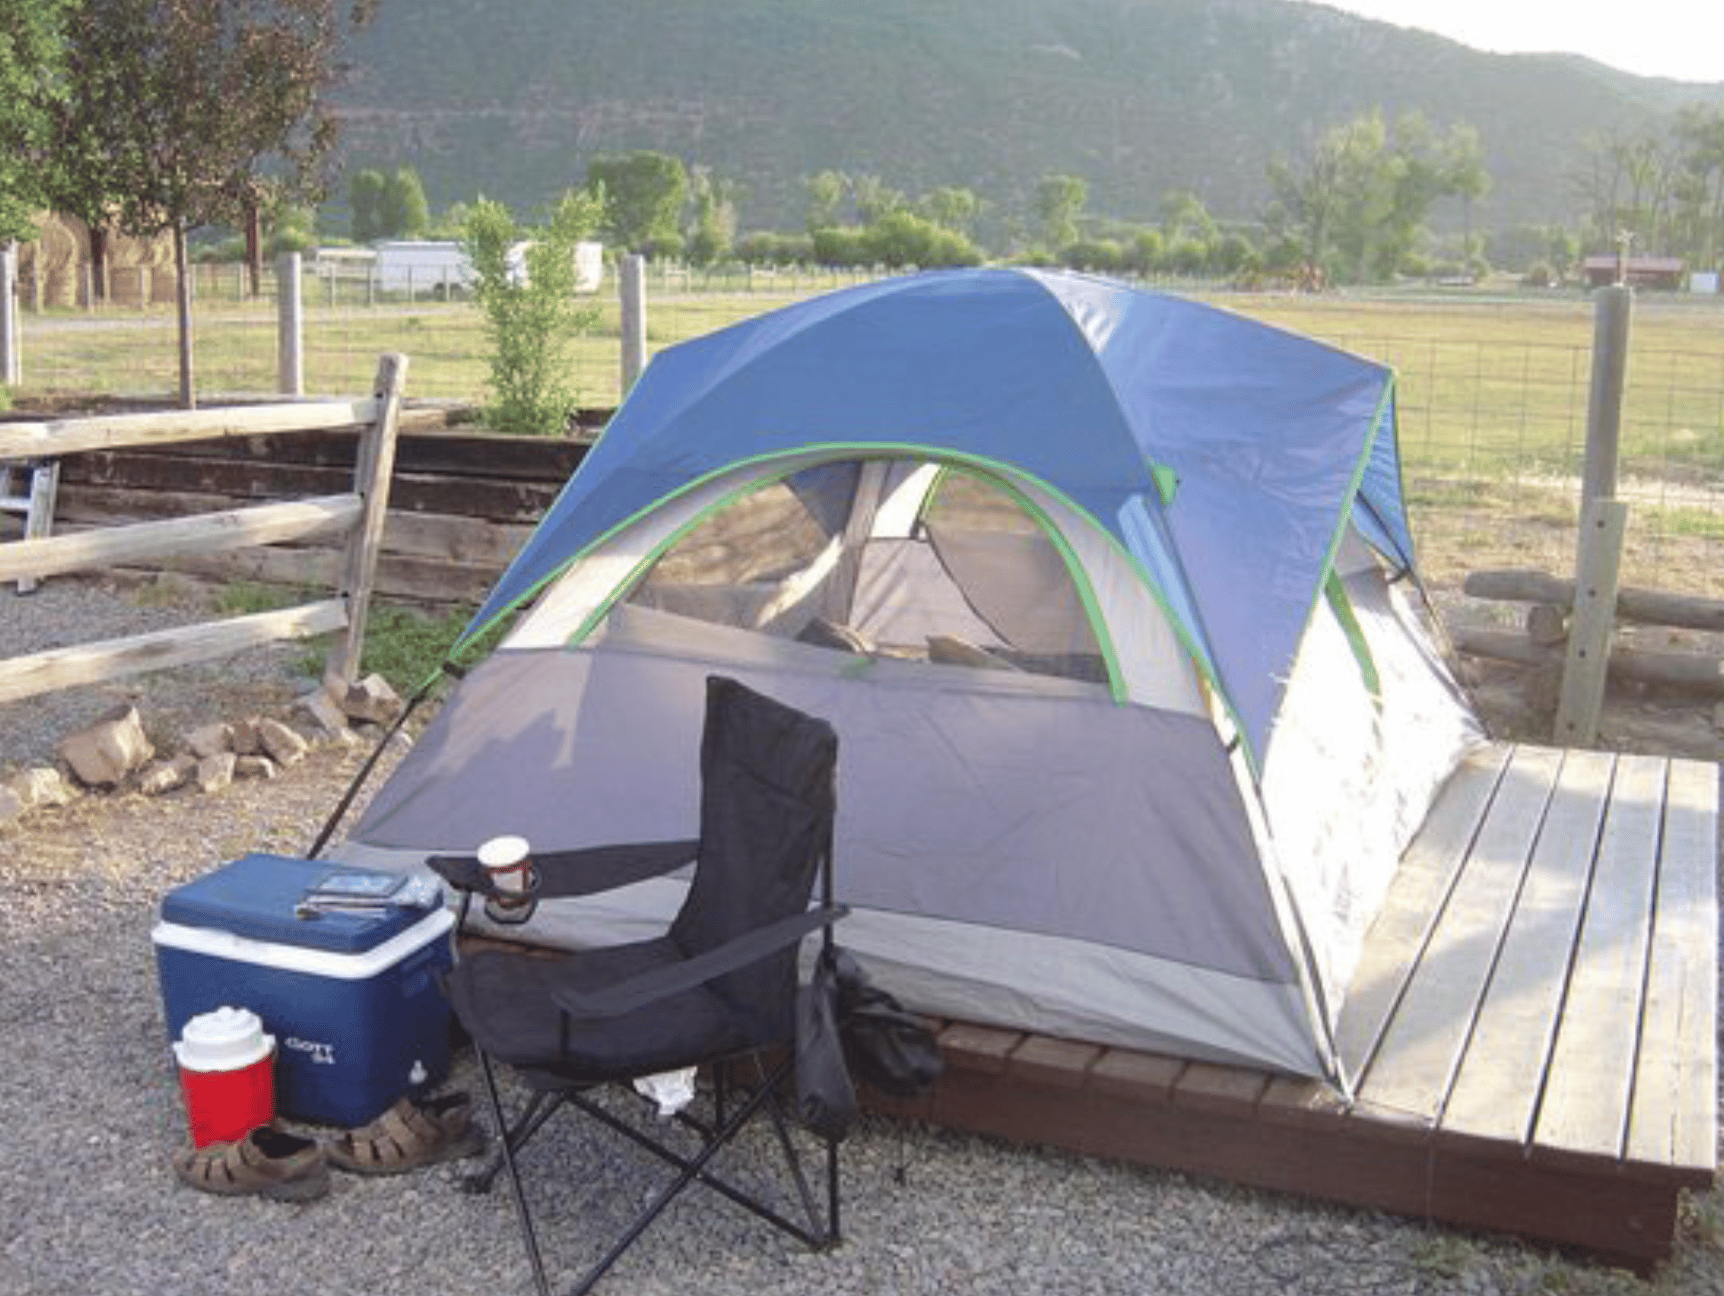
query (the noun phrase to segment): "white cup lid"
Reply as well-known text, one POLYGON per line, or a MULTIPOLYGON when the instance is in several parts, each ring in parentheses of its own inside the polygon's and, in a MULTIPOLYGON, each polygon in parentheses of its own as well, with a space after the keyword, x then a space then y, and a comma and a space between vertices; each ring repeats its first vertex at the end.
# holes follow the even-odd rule
POLYGON ((477 857, 481 865, 488 869, 506 868, 518 864, 528 856, 530 849, 527 839, 517 835, 504 835, 489 839, 478 848, 477 857))
POLYGON ((181 1066, 193 1071, 218 1071, 237 1070, 254 1064, 269 1055, 274 1046, 274 1039, 263 1032, 260 1019, 251 1010, 224 1006, 214 1011, 195 1016, 187 1021, 180 1040, 174 1044, 174 1052, 181 1066))

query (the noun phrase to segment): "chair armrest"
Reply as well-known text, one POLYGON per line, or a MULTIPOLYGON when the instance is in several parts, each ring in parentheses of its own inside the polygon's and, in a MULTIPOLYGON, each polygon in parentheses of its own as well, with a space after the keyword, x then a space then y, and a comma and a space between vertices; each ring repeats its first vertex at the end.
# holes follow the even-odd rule
POLYGON ((564 988, 554 990, 552 997, 562 1011, 575 1019, 613 1017, 650 1005, 761 960, 848 915, 848 906, 836 905, 810 909, 749 932, 699 956, 656 968, 592 992, 583 993, 564 988))
MULTIPOLYGON (((673 871, 694 859, 699 847, 698 838, 675 841, 602 846, 534 855, 532 859, 538 882, 531 895, 536 899, 596 894, 673 871)), ((473 855, 434 855, 426 858, 426 865, 457 890, 493 898, 514 898, 499 891, 473 855)))

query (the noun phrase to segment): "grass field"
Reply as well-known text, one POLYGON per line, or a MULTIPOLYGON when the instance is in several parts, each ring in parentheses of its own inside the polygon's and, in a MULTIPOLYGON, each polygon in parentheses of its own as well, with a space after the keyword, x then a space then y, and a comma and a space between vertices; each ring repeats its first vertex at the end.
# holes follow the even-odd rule
MULTIPOLYGON (((1564 571, 1572 565, 1573 521, 1584 449, 1592 343, 1592 304, 1586 297, 1265 295, 1209 294, 1223 307, 1379 360, 1397 369, 1399 425, 1411 498, 1428 565, 1438 571, 1476 565, 1481 547, 1528 566, 1564 571)), ((1644 294, 1636 303, 1621 444, 1622 493, 1633 505, 1627 575, 1631 582, 1724 595, 1724 302, 1644 294)), ((351 393, 368 387, 381 351, 403 351, 412 358, 408 389, 417 396, 483 400, 486 344, 478 315, 468 303, 423 301, 329 306, 308 289, 305 334, 306 385, 312 392, 351 393)), ((159 306, 148 312, 25 315, 25 394, 44 390, 166 395, 178 386, 171 314, 159 306)), ((196 365, 200 392, 258 393, 273 389, 276 369, 274 307, 205 302, 196 324, 196 365)), ((702 291, 700 283, 649 284, 649 351, 771 309, 832 284, 812 277, 762 290, 702 291)), ((604 297, 597 326, 575 345, 573 368, 581 404, 603 408, 618 401, 620 332, 616 302, 604 297)))

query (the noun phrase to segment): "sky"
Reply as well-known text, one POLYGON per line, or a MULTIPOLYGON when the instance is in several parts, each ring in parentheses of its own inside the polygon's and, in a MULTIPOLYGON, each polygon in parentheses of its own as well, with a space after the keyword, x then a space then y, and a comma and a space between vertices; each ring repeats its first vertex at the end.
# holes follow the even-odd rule
POLYGON ((1632 73, 1694 81, 1724 82, 1724 4, 1717 0, 1640 0, 1628 5, 1619 0, 1322 0, 1332 7, 1403 26, 1421 28, 1491 52, 1573 52, 1632 73))

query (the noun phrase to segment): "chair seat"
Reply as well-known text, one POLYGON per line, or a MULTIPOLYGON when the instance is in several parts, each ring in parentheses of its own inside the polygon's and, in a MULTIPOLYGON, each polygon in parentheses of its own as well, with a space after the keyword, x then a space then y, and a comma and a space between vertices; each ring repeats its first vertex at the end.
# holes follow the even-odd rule
POLYGON ((686 957, 668 937, 550 957, 489 950, 472 953, 453 969, 449 986, 454 1008, 479 1045, 496 1058, 517 1066, 552 1072, 571 1084, 595 1083, 675 1069, 770 1042, 751 1038, 743 1023, 721 998, 703 986, 666 997, 637 1011, 565 1024, 553 993, 559 989, 588 994, 653 969, 682 962, 686 957))

